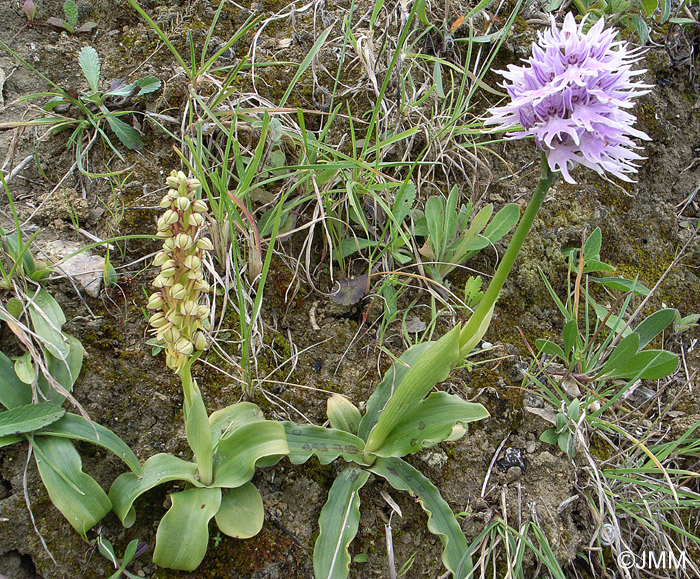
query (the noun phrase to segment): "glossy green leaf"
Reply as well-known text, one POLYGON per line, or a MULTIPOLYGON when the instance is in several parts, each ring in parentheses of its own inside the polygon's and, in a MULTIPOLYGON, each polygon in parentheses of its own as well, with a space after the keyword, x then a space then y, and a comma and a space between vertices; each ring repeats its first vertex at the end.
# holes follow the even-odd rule
POLYGON ((567 357, 562 348, 550 340, 540 339, 535 340, 535 346, 539 354, 540 353, 545 353, 558 358, 566 362, 567 357))
POLYGON ((377 423, 370 433, 365 446, 365 450, 370 453, 378 450, 394 427, 401 421, 406 413, 422 400, 435 385, 448 377, 451 370, 456 366, 459 356, 459 349, 460 327, 457 326, 428 348, 404 375, 402 380, 395 386, 394 391, 381 414, 377 423))
POLYGON ((333 394, 327 401, 327 415, 332 428, 344 431, 353 434, 357 434, 360 422, 362 417, 359 409, 346 398, 338 394, 333 394))
POLYGON ((87 46, 81 49, 78 60, 80 68, 82 69, 83 73, 87 80, 91 90, 95 92, 99 90, 99 81, 101 68, 98 53, 93 47, 87 46))
POLYGON ((0 437, 0 448, 14 444, 21 441, 25 440, 25 436, 10 435, 0 437))
POLYGON ((633 379, 657 379, 664 378, 672 374, 677 368, 679 363, 679 359, 677 355, 663 350, 644 350, 636 354, 632 359, 625 363, 618 365, 606 374, 605 377, 610 378, 633 379))
POLYGON ((481 404, 468 402, 455 395, 442 392, 437 392, 430 395, 409 411, 389 434, 380 448, 373 454, 384 457, 401 457, 407 454, 414 453, 448 439, 453 431, 453 427, 458 424, 465 425, 470 422, 487 418, 490 414, 481 404))
POLYGON ((110 127, 122 144, 127 148, 131 150, 141 150, 143 146, 143 142, 139 133, 136 129, 112 115, 109 115, 105 117, 110 127))
POLYGON ((331 428, 325 428, 313 425, 297 425, 290 422, 283 422, 289 448, 289 460, 294 464, 301 464, 305 462, 314 454, 322 464, 328 464, 342 456, 347 462, 362 462, 362 453, 364 446, 364 441, 358 437, 345 431, 331 428))
POLYGON ((125 527, 133 526, 136 514, 132 504, 139 496, 162 483, 178 480, 188 482, 196 486, 201 486, 197 476, 197 467, 194 463, 188 462, 169 454, 161 453, 151 457, 143 464, 141 476, 138 476, 132 472, 122 474, 115 480, 110 489, 109 496, 115 513, 120 519, 125 527))
POLYGON ((62 360, 66 359, 70 351, 70 345, 66 336, 60 329, 66 320, 62 310, 54 298, 45 289, 39 289, 32 297, 28 307, 33 328, 45 348, 55 357, 62 360))
POLYGON ((516 204, 512 203, 505 206, 497 212, 483 232, 483 236, 487 238, 493 243, 499 240, 504 236, 516 225, 520 218, 520 207, 516 204))
POLYGON ((206 485, 211 484, 213 469, 213 445, 212 432, 209 422, 209 417, 196 381, 192 381, 189 397, 185 396, 184 408, 185 428, 187 440, 194 455, 201 481, 206 485))
POLYGON ((16 358, 14 364, 14 371, 18 378, 24 383, 28 385, 32 384, 36 378, 36 370, 33 364, 30 352, 26 351, 23 355, 16 358))
POLYGON ((611 289, 624 292, 631 291, 638 295, 645 296, 649 294, 650 290, 640 283, 634 280, 630 280, 619 277, 610 277, 598 278, 590 276, 588 280, 603 285, 611 289))
POLYGON ((14 366, 11 360, 0 351, 0 402, 5 408, 10 409, 32 403, 32 396, 31 389, 17 377, 14 371, 14 366))
POLYGON ((58 438, 44 437, 35 439, 31 442, 35 452, 35 458, 41 478, 52 502, 61 512, 72 526, 87 540, 86 533, 110 511, 112 506, 107 495, 93 478, 83 472, 81 458, 70 441, 58 438))
POLYGON ((634 329, 634 333, 638 334, 640 338, 639 345, 639 349, 643 349, 647 345, 657 336, 673 323, 678 313, 676 309, 666 308, 653 313, 644 320, 634 329))
POLYGON ((12 409, 4 412, 0 412, 0 437, 13 434, 15 435, 35 431, 56 421, 64 415, 65 411, 62 407, 46 403, 30 404, 12 409))
MULTIPOLYGON (((57 358, 48 352, 45 352, 46 365, 49 374, 56 382, 68 392, 71 392, 74 384, 80 373, 84 356, 84 350, 79 340, 67 334, 64 334, 69 346, 68 356, 64 359, 57 358)), ((66 397, 54 387, 43 373, 39 373, 38 384, 41 391, 45 398, 55 404, 62 404, 66 397)))
POLYGON ((218 511, 215 516, 216 523, 222 533, 235 538, 244 539, 255 536, 262 528, 264 520, 264 505, 259 490, 249 482, 239 487, 225 491, 218 511))
POLYGON ((41 430, 38 434, 78 440, 93 443, 111 452, 123 460, 126 465, 137 475, 141 473, 141 465, 129 446, 120 438, 110 430, 77 414, 66 413, 63 417, 41 430))
POLYGON ((341 472, 335 480, 329 492, 328 499, 321 511, 319 522, 320 531, 314 547, 313 561, 314 565, 314 575, 316 579, 343 579, 348 576, 350 561, 350 557, 348 549, 358 530, 360 515, 359 509, 360 505, 359 491, 368 479, 370 473, 353 466, 349 466, 341 472))
POLYGON ((559 435, 553 427, 544 431, 540 436, 539 440, 548 444, 556 445, 558 441, 559 435))
POLYGON ((639 335, 635 331, 621 340, 610 355, 605 363, 598 372, 599 377, 612 374, 616 368, 629 362, 639 350, 639 335))
POLYGON ((420 472, 404 461, 398 458, 378 458, 374 465, 368 469, 372 472, 383 477, 397 490, 409 491, 418 497, 421 505, 428 515, 428 520, 427 524, 429 531, 438 536, 443 545, 442 561, 447 569, 458 579, 467 577, 472 568, 471 558, 464 558, 467 551, 467 544, 465 536, 448 504, 441 496, 438 489, 420 472))
POLYGON ((360 423, 358 431, 358 436, 364 440, 366 440, 371 430, 378 421, 380 413, 385 406, 395 388, 401 381, 410 368, 434 342, 424 342, 413 346, 403 352, 399 358, 390 368, 385 374, 383 378, 370 397, 366 405, 365 413, 360 423))
POLYGON ((219 487, 234 488, 242 485, 250 480, 253 476, 257 461, 264 457, 285 455, 289 453, 284 427, 279 423, 271 421, 265 421, 243 425, 233 431, 229 437, 220 439, 215 457, 214 470, 214 485, 219 487))
POLYGON ((171 494, 172 505, 159 524, 156 536, 156 544, 153 556, 153 562, 162 567, 186 571, 191 571, 197 568, 205 556, 209 540, 208 524, 220 508, 222 491, 218 488, 195 488, 171 494))
POLYGON ((563 329, 563 339, 565 358, 566 359, 570 356, 572 352, 580 347, 580 337, 576 320, 570 320, 565 325, 563 329))
POLYGON ((240 402, 214 412, 208 416, 214 442, 218 441, 220 437, 227 437, 240 426, 247 424, 264 421, 265 419, 262 412, 258 406, 250 402, 240 402))

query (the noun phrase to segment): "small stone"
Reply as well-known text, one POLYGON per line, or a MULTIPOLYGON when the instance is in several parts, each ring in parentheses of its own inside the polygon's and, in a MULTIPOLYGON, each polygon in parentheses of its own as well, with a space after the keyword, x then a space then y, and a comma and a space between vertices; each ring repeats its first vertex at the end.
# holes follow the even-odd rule
POLYGON ((106 261, 104 257, 92 255, 87 250, 72 256, 82 248, 76 243, 57 240, 47 243, 43 248, 58 273, 76 280, 93 299, 99 295, 104 274, 106 261))

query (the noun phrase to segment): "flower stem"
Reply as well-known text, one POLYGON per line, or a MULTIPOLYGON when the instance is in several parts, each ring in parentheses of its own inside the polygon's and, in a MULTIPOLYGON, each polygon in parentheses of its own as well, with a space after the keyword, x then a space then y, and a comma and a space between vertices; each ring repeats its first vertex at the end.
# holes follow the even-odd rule
POLYGON ((213 444, 208 416, 201 394, 196 382, 191 376, 191 366, 194 361, 191 357, 178 372, 182 383, 184 395, 184 416, 187 440, 194 454, 197 465, 201 484, 210 485, 213 480, 213 444))
POLYGON ((542 153, 542 164, 540 180, 528 204, 494 275, 486 291, 460 335, 460 356, 464 357, 472 350, 481 339, 488 328, 496 301, 529 232, 536 216, 553 182, 556 175, 550 168, 544 153, 542 153))

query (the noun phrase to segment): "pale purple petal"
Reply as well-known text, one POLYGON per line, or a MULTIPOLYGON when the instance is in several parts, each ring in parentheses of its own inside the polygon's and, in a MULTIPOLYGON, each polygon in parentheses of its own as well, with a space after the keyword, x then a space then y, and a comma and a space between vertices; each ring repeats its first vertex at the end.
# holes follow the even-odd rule
POLYGON ((626 110, 633 107, 633 99, 649 92, 649 86, 636 79, 643 71, 633 71, 631 66, 641 58, 640 51, 628 49, 626 42, 614 41, 618 31, 605 28, 602 18, 584 33, 585 17, 578 25, 572 13, 568 13, 560 30, 553 19, 550 28, 538 34, 538 40, 524 66, 509 65, 505 71, 498 71, 506 80, 503 86, 511 97, 510 104, 492 109, 486 123, 508 130, 507 138, 512 139, 533 136, 538 147, 546 152, 550 169, 561 172, 566 181, 574 182, 569 172, 579 163, 601 174, 608 172, 626 181, 630 181, 628 175, 638 171, 634 162, 643 158, 632 150, 638 148, 632 138, 650 140, 645 133, 633 127, 636 118, 626 110))

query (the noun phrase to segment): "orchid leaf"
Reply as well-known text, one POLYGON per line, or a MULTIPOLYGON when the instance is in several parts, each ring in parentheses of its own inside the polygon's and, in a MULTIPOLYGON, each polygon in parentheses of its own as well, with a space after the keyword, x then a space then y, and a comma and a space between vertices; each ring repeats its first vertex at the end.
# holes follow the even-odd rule
POLYGON ((186 571, 191 571, 197 568, 205 556, 209 539, 208 525, 221 506, 222 492, 220 488, 194 488, 171 494, 172 506, 161 520, 156 535, 156 544, 153 556, 153 562, 162 567, 186 571))
POLYGON ((264 520, 264 507, 262 498, 259 491, 252 483, 248 482, 237 488, 227 490, 223 496, 220 507, 215 516, 216 523, 221 532, 232 537, 242 539, 253 537, 261 530, 264 520))
POLYGON ((215 443, 221 438, 226 438, 240 426, 251 423, 265 421, 264 417, 258 406, 250 402, 240 402, 216 411, 209 416, 209 421, 213 438, 215 443))
POLYGON ((297 425, 290 422, 283 422, 289 446, 289 460, 294 464, 301 464, 305 462, 314 454, 322 464, 328 464, 342 456, 347 462, 362 462, 362 453, 364 446, 364 441, 358 437, 345 431, 332 428, 327 428, 311 425, 297 425))
POLYGON ((31 388, 26 385, 16 376, 12 361, 0 351, 0 402, 5 408, 10 409, 32 403, 32 397, 31 388))
POLYGON ((58 420, 65 414, 65 410, 61 407, 47 403, 41 403, 33 404, 31 403, 24 406, 16 407, 4 412, 0 412, 0 437, 13 434, 16 435, 35 431, 58 420))
POLYGON ((76 530, 87 540, 86 533, 110 511, 112 506, 107 495, 93 478, 83 472, 81 458, 69 440, 49 437, 43 437, 32 440, 36 461, 42 481, 53 503, 76 530))
POLYGON ((418 497, 421 506, 428 515, 428 529, 439 537, 443 545, 442 561, 447 569, 458 579, 467 577, 472 568, 471 559, 465 556, 467 549, 466 538, 459 525, 452 510, 440 494, 438 489, 420 472, 404 461, 398 458, 378 458, 374 465, 369 467, 370 471, 386 479, 395 489, 411 492, 418 497))
POLYGON ((369 478, 369 472, 350 465, 342 471, 335 480, 329 492, 328 499, 321 511, 319 522, 320 531, 314 547, 313 561, 315 577, 319 579, 344 579, 348 576, 350 560, 348 548, 358 530, 360 515, 359 509, 360 505, 359 491, 369 478))

